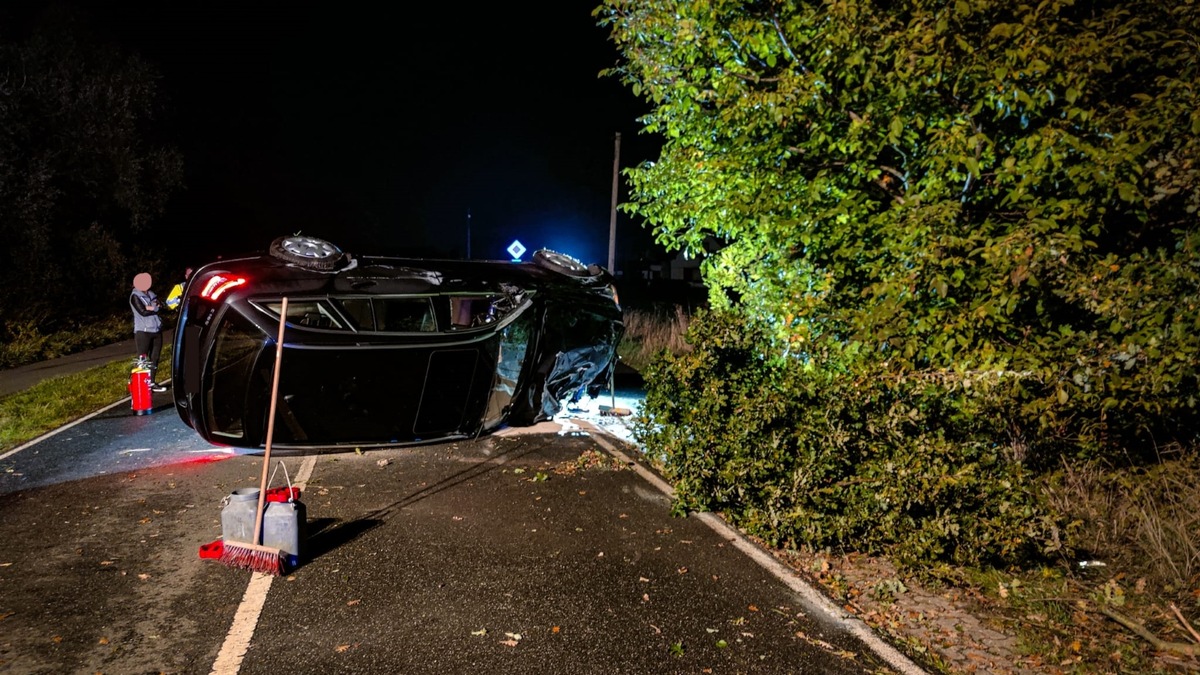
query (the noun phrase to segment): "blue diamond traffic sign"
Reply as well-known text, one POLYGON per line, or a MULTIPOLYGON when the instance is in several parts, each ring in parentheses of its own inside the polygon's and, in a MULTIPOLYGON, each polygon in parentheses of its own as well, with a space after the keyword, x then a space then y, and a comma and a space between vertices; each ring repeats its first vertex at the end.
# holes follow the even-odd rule
POLYGON ((527 250, 525 246, 518 240, 514 240, 507 248, 507 252, 511 255, 514 261, 519 261, 521 257, 527 250))

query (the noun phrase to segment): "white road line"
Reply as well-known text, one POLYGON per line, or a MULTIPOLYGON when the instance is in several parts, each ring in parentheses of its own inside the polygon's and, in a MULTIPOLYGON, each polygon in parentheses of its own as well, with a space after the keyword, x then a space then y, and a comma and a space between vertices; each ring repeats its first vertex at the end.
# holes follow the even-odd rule
POLYGON ((267 596, 273 576, 255 571, 251 576, 248 586, 235 615, 233 623, 213 665, 211 675, 235 675, 239 672, 242 661, 247 651, 267 596))
POLYGON ((126 397, 118 401, 94 412, 27 442, 3 454, 0 454, 0 461, 23 450, 39 443, 57 434, 92 418, 119 405, 130 401, 132 397, 126 397))
MULTIPOLYGON (((703 512, 693 514, 720 536, 724 538, 795 592, 811 608, 822 613, 856 637, 890 666, 905 675, 925 675, 925 671, 907 657, 878 636, 862 620, 839 607, 797 575, 789 568, 777 560, 714 513, 703 512)), ((635 470, 638 475, 669 497, 673 497, 673 488, 658 476, 630 458, 602 437, 604 433, 593 433, 594 440, 613 456, 635 470)), ((598 432, 604 431, 590 423, 583 422, 598 432)))
MULTIPOLYGON (((240 605, 237 610, 231 627, 212 667, 211 675, 236 675, 248 649, 266 600, 273 576, 256 572, 252 575, 240 605)), ((316 455, 305 458, 297 475, 294 485, 303 491, 315 465, 316 455)))

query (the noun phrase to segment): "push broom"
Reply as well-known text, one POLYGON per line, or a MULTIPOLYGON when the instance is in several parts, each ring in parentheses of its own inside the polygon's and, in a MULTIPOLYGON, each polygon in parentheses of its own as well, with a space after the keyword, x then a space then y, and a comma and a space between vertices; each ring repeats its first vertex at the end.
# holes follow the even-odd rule
POLYGON ((265 445, 264 455, 253 537, 251 543, 239 542, 224 542, 220 562, 229 566, 267 574, 280 575, 285 571, 285 554, 281 549, 262 545, 262 529, 271 449, 272 445, 281 368, 288 300, 285 296, 281 304, 279 325, 265 445))

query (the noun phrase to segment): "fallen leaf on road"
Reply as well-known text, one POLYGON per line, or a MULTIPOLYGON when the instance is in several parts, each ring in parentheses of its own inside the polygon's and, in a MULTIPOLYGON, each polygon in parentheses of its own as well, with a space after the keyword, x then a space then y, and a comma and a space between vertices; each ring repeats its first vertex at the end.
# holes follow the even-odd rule
POLYGON ((682 567, 678 569, 677 570, 678 574, 685 574, 689 571, 687 567, 682 567))
POLYGON ((662 632, 661 629, 656 626, 652 624, 648 624, 655 632, 656 634, 660 634, 660 636, 662 632))
POLYGON ((625 514, 623 513, 618 516, 619 519, 626 519, 629 517, 628 514, 625 514))
POLYGON ((15 612, 9 612, 1 614, 0 615, 0 621, 1 621, 15 614, 15 612))
POLYGON ((518 633, 505 632, 505 635, 511 639, 520 641, 522 639, 522 635, 518 633))
POLYGON ((504 641, 500 641, 499 644, 510 647, 516 647, 519 643, 515 640, 506 640, 504 641))
POLYGON ((385 459, 381 459, 376 462, 378 466, 383 467, 388 465, 392 462, 388 459, 384 458, 385 459))
POLYGON ((98 644, 102 645, 106 645, 110 643, 107 637, 101 637, 98 642, 98 644))
POLYGON ((488 632, 486 628, 477 631, 473 631, 470 633, 474 636, 486 636, 488 632))
POLYGON ((137 577, 141 580, 147 580, 149 579, 151 575, 147 573, 139 573, 137 577))
POLYGON ((342 644, 344 645, 339 645, 335 647, 335 652, 339 653, 343 653, 351 648, 351 644, 342 644))
POLYGON ((639 577, 639 581, 645 583, 650 581, 651 580, 645 577, 639 577))
POLYGON ((553 626, 551 630, 552 634, 558 634, 560 631, 560 627, 558 626, 553 626))
POLYGON ((463 517, 459 516, 452 516, 452 520, 457 521, 462 521, 463 519, 463 517))
POLYGON ((152 522, 150 518, 146 517, 141 519, 138 522, 141 524, 148 524, 152 522))
POLYGON ((643 602, 649 602, 650 598, 651 597, 647 594, 643 594, 642 599, 643 602))
POLYGON ((748 606, 749 611, 753 612, 757 612, 760 610, 754 605, 752 604, 748 606))
POLYGON ((585 490, 581 490, 577 492, 579 493, 578 494, 582 496, 587 494, 587 491, 585 490))
POLYGON ((355 599, 353 600, 347 601, 347 606, 354 606, 360 604, 361 600, 359 599, 355 599))
POLYGON ((706 628, 706 630, 709 634, 713 634, 718 632, 718 629, 710 628, 706 628))
POLYGON ((513 473, 516 474, 522 474, 526 472, 526 469, 518 467, 513 469, 513 473))
POLYGON ((114 561, 109 560, 105 560, 98 563, 102 566, 107 566, 115 564, 114 561))
POLYGON ((58 636, 56 635, 51 638, 54 643, 61 643, 63 640, 62 636, 58 636))

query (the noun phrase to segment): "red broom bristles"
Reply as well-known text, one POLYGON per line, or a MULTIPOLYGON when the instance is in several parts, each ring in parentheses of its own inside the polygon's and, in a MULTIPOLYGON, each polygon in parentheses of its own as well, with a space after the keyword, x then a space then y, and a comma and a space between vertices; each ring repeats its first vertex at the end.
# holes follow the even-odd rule
POLYGON ((228 566, 277 576, 282 575, 285 571, 286 558, 281 549, 241 542, 224 542, 222 553, 219 562, 228 566))

